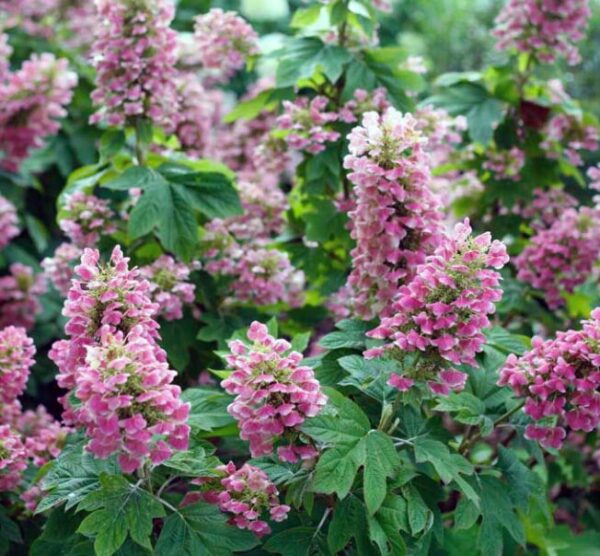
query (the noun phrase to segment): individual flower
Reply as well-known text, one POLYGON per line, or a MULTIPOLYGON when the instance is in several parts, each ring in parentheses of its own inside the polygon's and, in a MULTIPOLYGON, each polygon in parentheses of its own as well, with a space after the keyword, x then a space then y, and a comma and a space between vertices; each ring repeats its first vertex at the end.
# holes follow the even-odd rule
POLYGON ((195 492, 188 493, 188 501, 200 498, 210 503, 218 505, 219 509, 231 516, 229 522, 241 529, 248 529, 260 537, 270 533, 271 529, 265 520, 265 514, 274 521, 279 522, 285 520, 290 509, 287 505, 280 504, 277 489, 263 470, 249 464, 245 464, 238 470, 233 462, 216 467, 217 478, 202 478, 192 481, 203 486, 203 490, 199 493, 195 492))
POLYGON ((178 99, 176 87, 177 35, 169 26, 174 16, 174 4, 169 0, 96 0, 100 25, 96 29, 96 38, 92 48, 92 60, 97 72, 96 87, 91 96, 98 109, 89 119, 93 123, 105 121, 112 126, 133 125, 141 119, 146 119, 170 131, 176 123, 178 110, 178 99))
POLYGON ((13 204, 0 194, 0 249, 2 249, 8 245, 14 237, 16 237, 20 232, 18 225, 18 219, 16 210, 13 204))
POLYGON ((170 255, 162 255, 151 264, 140 269, 140 275, 148 280, 150 287, 149 293, 152 301, 158 305, 157 315, 168 321, 183 319, 183 307, 195 303, 195 285, 189 281, 191 270, 190 266, 182 263, 177 263, 170 255))
POLYGON ((598 239, 600 231, 600 210, 583 207, 578 210, 571 208, 564 210, 561 216, 548 229, 540 229, 531 239, 529 245, 513 260, 518 272, 516 277, 543 292, 545 301, 550 309, 556 309, 564 305, 563 292, 572 293, 575 287, 585 282, 589 277, 600 254, 600 243, 598 239))
POLYGON ((41 274, 34 276, 33 269, 20 263, 14 263, 9 268, 9 274, 0 278, 0 328, 11 325, 28 329, 34 327, 36 315, 42 310, 39 298, 46 290, 44 278, 41 274))
POLYGON ((568 432, 573 431, 591 432, 597 428, 600 422, 600 309, 596 308, 592 313, 590 320, 583 321, 583 329, 558 332, 555 338, 545 341, 538 336, 532 339, 532 349, 520 357, 510 354, 502 370, 498 384, 510 386, 518 397, 525 398, 524 412, 536 423, 528 426, 525 433, 526 438, 540 442, 544 447, 560 448, 568 432))
POLYGON ((107 200, 101 199, 93 195, 78 191, 68 197, 63 210, 64 214, 60 221, 60 228, 75 245, 81 248, 95 246, 99 240, 101 235, 109 235, 117 230, 114 221, 115 214, 111 209, 107 200))
POLYGON ((45 407, 40 405, 36 410, 28 410, 23 412, 15 421, 14 426, 23 439, 25 449, 27 458, 31 460, 35 466, 40 467, 57 458, 61 452, 70 429, 66 427, 56 420, 53 416, 49 414, 45 407))
POLYGON ((540 146, 546 153, 549 158, 557 159, 564 155, 569 162, 576 166, 583 166, 583 161, 581 155, 581 151, 595 151, 599 145, 599 140, 598 129, 594 126, 585 123, 575 116, 567 114, 558 114, 550 119, 542 131, 543 139, 540 146))
POLYGON ((386 354, 398 359, 402 372, 391 377, 389 383, 400 390, 408 390, 416 381, 425 382, 434 394, 446 395, 451 390, 461 390, 467 375, 452 367, 463 364, 476 366, 475 356, 482 348, 486 338, 481 331, 489 325, 488 315, 495 313, 495 303, 501 300, 500 275, 496 270, 508 262, 505 245, 498 241, 492 241, 489 232, 473 237, 468 220, 461 224, 456 224, 454 236, 443 243, 417 268, 414 278, 400 289, 390 317, 383 318, 379 326, 366 335, 386 341, 384 345, 365 351, 365 357, 370 358, 386 354), (406 360, 406 353, 418 352, 412 363, 406 360))
POLYGON ((327 399, 323 393, 312 369, 301 365, 302 355, 297 352, 290 352, 291 346, 286 340, 272 338, 265 325, 254 321, 246 334, 252 345, 236 340, 229 342, 230 353, 227 357, 227 364, 233 373, 221 383, 228 393, 236 396, 227 411, 238 421, 240 428, 240 437, 249 442, 252 458, 272 453, 275 441, 280 438, 287 441, 287 445, 278 449, 279 458, 289 461, 314 458, 317 454, 316 448, 299 433, 299 428, 306 418, 316 416, 326 403, 327 399))
POLYGON ((299 97, 293 101, 283 101, 283 112, 277 119, 276 123, 279 128, 290 131, 285 137, 286 144, 292 149, 315 154, 325 150, 327 142, 337 141, 341 137, 339 133, 326 127, 329 123, 337 121, 340 116, 334 111, 325 111, 329 102, 326 97, 317 96, 311 100, 306 97, 299 97))
POLYGON ((0 330, 0 404, 12 404, 25 390, 31 367, 34 363, 34 357, 36 350, 32 339, 28 337, 24 328, 8 326, 0 330))
POLYGON ((80 259, 82 252, 80 248, 76 245, 71 243, 63 243, 56 248, 53 257, 45 257, 41 263, 45 275, 48 280, 60 294, 66 297, 70 288, 72 279, 74 274, 74 263, 80 259))
POLYGON ((74 394, 81 404, 77 412, 79 421, 90 440, 86 448, 98 458, 104 459, 116 453, 122 470, 127 473, 135 472, 149 459, 156 465, 171 457, 173 450, 187 450, 190 427, 186 424, 190 406, 180 400, 181 389, 172 382, 177 373, 169 369, 165 353, 149 340, 142 324, 137 324, 126 334, 120 331, 112 333, 110 324, 101 326, 99 342, 87 348, 85 361, 76 373, 74 394))
POLYGON ((194 31, 195 44, 198 60, 204 68, 217 71, 217 78, 222 81, 226 81, 238 71, 243 68, 248 58, 258 53, 258 48, 257 44, 258 36, 249 24, 235 12, 231 11, 226 12, 218 8, 213 8, 207 13, 197 16, 195 20, 194 31))
POLYGON ((508 0, 498 17, 493 34, 497 39, 497 48, 501 50, 512 49, 527 53, 542 62, 552 63, 560 56, 564 57, 570 65, 580 63, 580 56, 576 44, 584 38, 588 20, 591 14, 588 0, 508 0))
POLYGON ((40 55, 34 54, 29 60, 25 61, 20 69, 0 80, 0 168, 11 171, 17 171, 21 163, 28 155, 31 150, 43 146, 46 137, 56 134, 60 128, 58 120, 66 115, 66 106, 70 103, 73 90, 77 83, 77 75, 68 69, 68 62, 64 59, 57 59, 51 54, 45 53, 40 55))
POLYGON ((495 180, 506 180, 519 181, 521 178, 520 172, 525 164, 525 153, 519 147, 514 147, 509 150, 503 150, 491 151, 487 153, 487 158, 483 164, 483 168, 488 170, 492 173, 495 180))
POLYGON ((12 431, 10 425, 0 425, 0 492, 9 492, 14 490, 16 486, 20 483, 23 471, 27 468, 25 449, 19 435, 12 431))
POLYGON ((441 221, 443 217, 438 200, 429 187, 429 158, 424 149, 426 140, 418 129, 418 122, 409 114, 403 115, 390 107, 382 116, 372 111, 365 114, 361 126, 355 127, 349 135, 349 152, 344 161, 344 167, 350 170, 348 177, 355 186, 356 208, 349 212, 351 223, 351 235, 357 244, 352 253, 352 270, 347 283, 355 292, 353 303, 354 309, 359 316, 369 319, 378 314, 386 315, 400 285, 410 279, 418 264, 424 262, 425 256, 436 248, 442 237, 441 221))

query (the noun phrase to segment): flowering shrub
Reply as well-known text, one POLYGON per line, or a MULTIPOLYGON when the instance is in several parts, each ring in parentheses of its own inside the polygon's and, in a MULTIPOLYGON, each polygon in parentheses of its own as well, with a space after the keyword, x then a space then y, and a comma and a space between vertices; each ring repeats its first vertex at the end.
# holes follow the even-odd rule
POLYGON ((455 3, 369 0, 239 2, 178 0, 0 0, 0 555, 281 554, 287 556, 474 554, 489 556, 597 554, 600 536, 596 511, 600 413, 600 129, 590 83, 597 68, 591 52, 600 15, 596 1, 508 0, 504 3, 455 3), (447 34, 453 72, 444 73, 439 37, 411 32, 435 24, 447 34))

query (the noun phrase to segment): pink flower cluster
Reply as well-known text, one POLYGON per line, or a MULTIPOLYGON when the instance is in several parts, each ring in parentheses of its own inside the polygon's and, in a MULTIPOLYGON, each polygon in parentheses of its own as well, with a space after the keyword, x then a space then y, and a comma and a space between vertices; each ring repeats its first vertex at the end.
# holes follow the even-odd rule
POLYGON ((110 209, 109 202, 92 195, 79 191, 69 196, 63 209, 64 215, 60 222, 60 228, 75 245, 81 248, 94 247, 102 235, 109 235, 117 231, 114 222, 114 212, 110 209))
POLYGON ((78 412, 80 424, 84 426, 90 441, 87 447, 96 457, 106 458, 115 452, 119 454, 119 464, 124 472, 130 473, 140 468, 148 457, 156 465, 171 457, 173 449, 184 450, 188 448, 189 427, 186 423, 190 406, 180 400, 181 389, 172 382, 177 373, 169 369, 166 359, 166 354, 147 339, 143 326, 137 324, 125 335, 120 331, 113 333, 106 324, 100 328, 100 341, 92 347, 88 347, 84 365, 79 368, 76 378, 75 396, 82 404, 78 412))
POLYGON ((139 118, 148 119, 157 125, 169 130, 175 125, 178 108, 176 84, 177 35, 169 26, 174 16, 174 6, 170 0, 97 0, 99 16, 96 39, 92 48, 93 61, 97 72, 97 87, 92 94, 92 100, 99 110, 89 119, 93 123, 105 121, 112 126, 132 125, 139 118))
POLYGON ((595 190, 600 191, 600 163, 595 166, 588 169, 587 174, 591 181, 589 185, 590 189, 594 189, 595 190))
POLYGON ((196 17, 194 29, 195 46, 200 63, 209 70, 217 70, 216 78, 221 81, 226 81, 245 65, 247 58, 258 53, 257 35, 250 25, 235 12, 231 11, 225 12, 217 7, 207 13, 196 17))
POLYGON ((595 263, 600 255, 600 243, 598 239, 600 232, 600 210, 583 207, 578 210, 571 208, 564 211, 559 219, 548 228, 539 230, 532 238, 530 243, 514 260, 518 278, 544 293, 547 305, 552 309, 556 309, 564 305, 565 301, 561 294, 565 291, 571 293, 575 287, 583 283, 589 277, 595 263))
POLYGON ((0 194, 0 249, 2 249, 8 245, 14 237, 18 235, 20 231, 18 227, 18 218, 16 210, 13 204, 0 194))
POLYGON ((590 432, 596 429, 600 423, 600 308, 592 312, 591 319, 583 322, 583 329, 558 332, 555 339, 545 341, 538 337, 533 337, 531 350, 519 358, 512 354, 508 357, 497 384, 510 386, 517 396, 526 398, 524 410, 536 423, 528 426, 525 435, 528 439, 539 441, 544 447, 561 448, 568 430, 590 432))
POLYGON ((227 464, 217 467, 215 471, 221 476, 216 479, 200 479, 194 482, 205 485, 209 489, 202 492, 202 498, 209 503, 217 504, 221 511, 231 514, 230 523, 241 529, 247 529, 261 537, 271 532, 269 525, 262 518, 267 511, 271 520, 278 522, 285 520, 290 509, 287 505, 280 504, 277 489, 263 470, 249 464, 245 464, 238 470, 232 461, 227 464))
POLYGON ((353 268, 347 282, 355 291, 354 307, 357 315, 368 319, 377 314, 387 315, 400 284, 409 279, 417 265, 424 262, 426 254, 432 252, 442 238, 441 226, 442 216, 438 200, 429 187, 429 158, 424 149, 425 139, 418 129, 418 122, 409 114, 403 115, 391 107, 381 116, 371 111, 364 115, 362 125, 354 128, 349 136, 349 153, 344 160, 344 166, 351 171, 348 177, 355 186, 356 208, 349 213, 352 226, 351 234, 357 245, 352 251, 353 268))
POLYGON ((28 60, 24 62, 18 71, 0 76, 0 150, 3 154, 0 160, 0 168, 11 171, 17 171, 21 163, 28 155, 31 149, 42 147, 44 138, 57 133, 60 127, 57 119, 66 115, 65 107, 70 103, 73 89, 77 83, 77 75, 68 69, 68 62, 64 59, 57 59, 51 54, 45 53, 40 55, 35 54, 28 60))
POLYGON ((272 454, 274 441, 280 437, 287 440, 288 444, 277 449, 281 460, 294 462, 300 459, 313 459, 317 454, 317 449, 310 443, 301 443, 299 428, 306 418, 316 416, 327 402, 327 397, 323 394, 311 368, 301 365, 302 355, 297 352, 290 352, 291 346, 287 341, 271 337, 265 325, 255 321, 248 330, 247 337, 253 343, 249 346, 240 340, 231 341, 229 345, 231 354, 227 356, 227 363, 233 373, 221 383, 227 392, 237 396, 227 409, 240 425, 240 437, 249 442, 251 455, 255 457, 272 454))
POLYGON ((520 172, 525 164, 525 153, 519 147, 514 147, 509 150, 505 150, 491 151, 487 153, 487 158, 483 164, 483 168, 488 170, 492 173, 495 180, 506 180, 519 181, 521 178, 520 172))
POLYGON ((46 290, 44 278, 42 274, 35 276, 32 269, 20 263, 15 263, 10 266, 8 275, 0 277, 0 328, 11 325, 31 329, 34 325, 36 316, 42 309, 39 298, 46 290))
POLYGON ((384 346, 367 350, 364 357, 373 358, 386 353, 399 360, 403 373, 393 375, 388 383, 402 391, 408 390, 417 382, 427 381, 427 385, 434 394, 447 395, 449 391, 463 389, 466 374, 450 368, 448 364, 457 365, 464 364, 476 366, 475 356, 482 348, 486 338, 481 331, 489 325, 488 315, 495 312, 495 303, 501 299, 500 274, 491 268, 500 269, 508 260, 506 247, 487 233, 472 237, 469 221, 456 225, 454 237, 448 239, 417 268, 414 279, 401 287, 393 307, 393 316, 384 318, 376 329, 369 332, 368 336, 387 341, 384 346), (405 365, 405 357, 408 352, 419 352, 424 355, 405 365))
POLYGON ((366 112, 376 112, 383 113, 390 105, 385 88, 378 88, 370 92, 363 89, 356 89, 353 98, 346 102, 341 108, 339 112, 339 120, 345 123, 351 124, 359 121, 366 112))
POLYGON ((543 130, 544 140, 540 143, 540 147, 545 150, 548 157, 556 159, 564 155, 569 162, 576 166, 583 166, 583 161, 581 155, 581 151, 585 150, 590 151, 595 151, 599 146, 599 139, 598 130, 595 126, 586 124, 581 121, 575 116, 567 114, 558 114, 550 119, 543 130))
POLYGON ((204 269, 211 274, 234 278, 230 285, 232 296, 228 299, 228 303, 251 302, 257 305, 269 305, 282 302, 294 307, 303 304, 305 279, 304 273, 294 268, 287 253, 276 249, 261 246, 260 242, 240 243, 231 235, 225 222, 216 218, 207 225, 204 240, 207 246, 206 257, 209 259, 204 269))
POLYGON ((436 167, 449 162, 450 155, 454 152, 456 145, 462 142, 462 137, 461 133, 467 129, 467 122, 465 116, 452 117, 443 109, 439 108, 435 108, 431 105, 427 105, 416 110, 415 117, 417 120, 417 126, 427 138, 426 150, 430 153, 431 159, 431 166, 436 167))
POLYGON ((541 62, 553 63, 558 56, 563 56, 571 66, 580 62, 580 55, 575 44, 584 38, 584 32, 591 13, 588 0, 509 0, 496 20, 496 27, 492 34, 498 39, 497 48, 502 50, 514 48, 521 52, 529 53, 541 62))
POLYGON ((168 321, 183 319, 183 305, 192 305, 195 300, 195 285, 189 281, 191 270, 189 265, 178 263, 170 255, 162 255, 151 264, 140 269, 140 275, 148 280, 150 287, 149 293, 152 300, 158 307, 157 315, 168 321))
POLYGON ((306 97, 298 97, 295 101, 283 101, 283 112, 277 119, 277 127, 290 131, 285 137, 285 141, 290 148, 315 154, 325 150, 327 142, 337 141, 340 136, 338 132, 328 129, 327 124, 337 121, 340 116, 335 112, 325 111, 329 102, 327 98, 322 96, 317 96, 311 100, 306 97))
POLYGON ((53 257, 44 258, 41 263, 46 278, 60 294, 66 297, 71 286, 71 280, 74 274, 74 263, 79 260, 82 254, 81 250, 77 245, 69 243, 62 243, 55 250, 53 257))
POLYGON ((13 491, 20 482, 22 473, 27 467, 25 447, 19 435, 12 430, 10 426, 4 424, 0 426, 0 492, 8 492, 13 491))
POLYGON ((17 3, 6 0, 0 0, 0 12, 3 16, 3 26, 7 27, 20 26, 27 34, 46 38, 50 38, 54 34, 51 21, 49 17, 53 12, 56 13, 60 7, 60 0, 21 0, 17 3))
POLYGON ((21 413, 15 423, 15 427, 22 437, 27 455, 32 461, 35 466, 40 467, 52 460, 58 457, 61 452, 70 429, 64 426, 53 418, 48 412, 45 407, 40 405, 36 410, 28 410, 21 413))
POLYGON ((175 133, 184 151, 190 156, 203 157, 208 155, 214 139, 214 131, 220 126, 224 111, 223 106, 224 100, 222 90, 205 88, 201 80, 194 72, 180 72, 177 81, 177 89, 179 100, 179 112, 175 133))
POLYGON ((4 33, 0 31, 0 83, 2 83, 9 77, 10 73, 10 57, 12 53, 12 48, 8 42, 8 36, 4 33))
POLYGON ((141 278, 138 269, 128 269, 128 260, 117 245, 107 265, 99 264, 99 251, 85 248, 79 267, 74 268, 79 279, 74 279, 63 312, 70 319, 64 329, 70 339, 57 341, 48 355, 59 367, 58 384, 73 393, 82 403, 79 407, 70 407, 66 396, 63 401, 67 408, 64 417, 73 423, 84 426, 90 438, 88 449, 98 457, 105 458, 115 452, 119 453, 119 462, 124 472, 131 472, 140 467, 148 456, 154 464, 169 458, 173 449, 186 449, 190 427, 185 423, 190 407, 180 401, 180 388, 171 384, 176 373, 168 368, 165 352, 158 346, 158 325, 154 319, 158 306, 150 301, 150 284, 141 278))
POLYGON ((33 363, 36 350, 32 340, 28 337, 24 328, 9 326, 0 330, 0 404, 11 404, 23 393, 29 376, 29 370, 33 363))
POLYGON ((286 196, 277 184, 257 183, 253 181, 239 180, 238 185, 240 197, 245 214, 225 220, 227 228, 237 239, 246 241, 253 240, 257 243, 270 241, 271 237, 282 232, 285 223, 284 214, 288 207, 288 202, 286 196))
POLYGON ((536 230, 540 230, 550 228, 563 214, 568 209, 577 207, 579 201, 562 189, 557 188, 553 188, 546 190, 536 188, 533 193, 533 199, 528 202, 519 212, 522 217, 528 220, 531 227, 536 230))
MULTIPOLYGON (((41 466, 59 455, 69 430, 56 421, 41 405, 34 411, 30 410, 23 412, 19 398, 24 392, 36 350, 32 340, 27 335, 23 328, 9 326, 0 330, 0 491, 11 490, 20 484, 23 478, 22 471, 27 467, 29 459, 36 466, 41 466)), ((27 496, 23 495, 29 509, 34 509, 37 502, 32 490, 27 496)))

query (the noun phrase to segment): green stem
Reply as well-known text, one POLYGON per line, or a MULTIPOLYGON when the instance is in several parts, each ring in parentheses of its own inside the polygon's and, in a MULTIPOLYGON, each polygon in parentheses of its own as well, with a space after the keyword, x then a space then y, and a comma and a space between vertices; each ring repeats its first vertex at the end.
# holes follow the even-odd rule
POLYGON ((142 167, 145 163, 145 151, 143 143, 141 127, 141 119, 136 117, 135 128, 135 136, 136 134, 135 149, 137 164, 142 167))
MULTIPOLYGON (((458 451, 462 454, 466 455, 471 447, 482 437, 482 433, 480 429, 476 434, 471 437, 468 435, 466 435, 461 444, 458 451)), ((510 410, 509 410, 502 415, 494 421, 493 426, 494 428, 500 424, 508 420, 513 415, 523 407, 525 402, 523 401, 510 410)))

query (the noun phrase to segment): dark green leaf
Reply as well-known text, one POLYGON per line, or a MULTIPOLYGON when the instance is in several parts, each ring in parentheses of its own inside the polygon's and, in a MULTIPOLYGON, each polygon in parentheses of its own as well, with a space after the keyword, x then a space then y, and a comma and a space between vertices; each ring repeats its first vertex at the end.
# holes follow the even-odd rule
POLYGON ((94 548, 97 556, 109 556, 115 553, 124 543, 128 534, 138 544, 146 548, 152 549, 150 537, 153 529, 153 519, 163 517, 165 513, 162 504, 146 491, 129 482, 122 476, 100 475, 100 489, 89 494, 78 506, 78 510, 92 511, 79 525, 78 532, 88 536, 94 536, 94 548))
POLYGON ((399 459, 390 436, 378 431, 371 430, 366 437, 366 456, 364 472, 364 494, 365 502, 370 515, 374 514, 378 510, 386 496, 387 492, 387 488, 386 479, 391 476, 399 463, 399 459))
POLYGON ((234 552, 248 550, 257 544, 257 539, 252 533, 227 525, 227 518, 213 505, 205 503, 197 503, 183 508, 177 512, 170 515, 165 521, 160 536, 156 545, 156 556, 228 556, 234 552))

